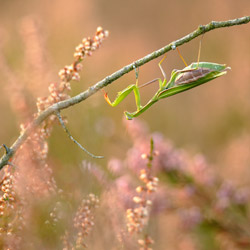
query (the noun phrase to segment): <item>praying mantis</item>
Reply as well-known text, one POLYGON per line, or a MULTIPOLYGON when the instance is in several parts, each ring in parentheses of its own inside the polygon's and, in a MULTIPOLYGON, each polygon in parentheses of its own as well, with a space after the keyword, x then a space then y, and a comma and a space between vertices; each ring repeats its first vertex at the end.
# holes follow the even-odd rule
POLYGON ((136 83, 128 86, 128 87, 118 93, 116 98, 112 103, 110 100, 106 92, 104 93, 104 97, 107 102, 112 106, 116 106, 133 91, 134 93, 137 109, 135 112, 130 112, 126 111, 124 112, 127 119, 130 120, 140 115, 144 112, 155 103, 161 99, 166 98, 198 86, 209 81, 226 74, 230 67, 226 67, 226 64, 221 64, 209 62, 199 62, 200 57, 201 45, 201 39, 200 42, 197 62, 187 65, 178 48, 173 43, 172 50, 177 49, 179 55, 184 63, 186 67, 182 70, 178 70, 174 69, 171 74, 170 80, 167 82, 166 74, 163 69, 161 65, 167 56, 165 55, 158 65, 164 78, 163 81, 159 78, 153 80, 149 82, 139 86, 138 83, 138 71, 136 71, 136 83), (158 90, 148 103, 143 106, 141 104, 139 88, 141 88, 155 81, 159 81, 159 88, 158 90))

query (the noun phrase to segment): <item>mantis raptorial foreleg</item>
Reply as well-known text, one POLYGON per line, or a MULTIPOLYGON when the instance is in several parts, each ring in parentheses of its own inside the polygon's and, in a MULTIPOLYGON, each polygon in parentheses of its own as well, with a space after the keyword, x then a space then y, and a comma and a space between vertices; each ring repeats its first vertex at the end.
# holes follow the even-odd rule
MULTIPOLYGON (((118 105, 124 99, 133 91, 135 96, 137 111, 132 114, 138 113, 138 114, 143 112, 149 107, 149 103, 144 106, 141 105, 140 95, 139 88, 145 87, 146 86, 156 81, 159 81, 159 87, 160 89, 164 89, 164 83, 166 86, 166 75, 161 65, 161 63, 165 60, 166 56, 164 56, 164 57, 158 64, 162 73, 164 77, 164 81, 163 81, 159 78, 157 78, 151 81, 139 86, 138 83, 138 69, 136 72, 136 84, 129 85, 128 87, 118 93, 116 98, 112 103, 110 100, 106 92, 104 92, 104 97, 108 104, 114 107, 118 105)), ((132 113, 126 112, 125 113, 125 114, 128 120, 132 113)), ((151 106, 155 101, 150 105, 151 106)))
POLYGON ((129 85, 127 88, 119 92, 118 93, 116 98, 112 103, 110 100, 106 92, 104 92, 104 97, 107 102, 113 107, 117 106, 121 101, 133 91, 134 91, 135 98, 136 102, 137 110, 141 109, 142 106, 141 105, 139 89, 138 84, 138 78, 136 81, 136 84, 129 85))
POLYGON ((129 85, 128 87, 123 90, 119 92, 118 93, 116 98, 112 103, 110 100, 106 92, 104 92, 104 97, 107 102, 113 107, 117 106, 123 99, 133 91, 134 93, 136 102, 137 110, 139 110, 142 108, 141 103, 139 90, 138 81, 138 77, 139 71, 136 67, 135 69, 136 75, 136 84, 129 85))

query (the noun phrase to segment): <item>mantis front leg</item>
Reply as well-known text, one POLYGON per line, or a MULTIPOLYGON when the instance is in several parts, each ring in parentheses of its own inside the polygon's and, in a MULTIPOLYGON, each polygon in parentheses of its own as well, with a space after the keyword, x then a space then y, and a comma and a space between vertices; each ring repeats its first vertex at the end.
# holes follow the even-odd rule
POLYGON ((136 81, 136 84, 129 85, 128 87, 123 90, 119 92, 118 93, 116 98, 112 103, 110 100, 106 92, 104 95, 104 97, 107 102, 113 107, 117 106, 123 99, 125 99, 133 90, 134 92, 136 102, 137 110, 140 110, 142 108, 141 103, 139 90, 138 83, 138 78, 136 81))
POLYGON ((141 105, 140 94, 138 85, 138 81, 136 81, 136 84, 130 85, 127 88, 120 92, 118 92, 118 94, 116 98, 113 102, 111 102, 106 92, 104 96, 104 97, 107 102, 113 107, 114 107, 120 103, 123 99, 133 91, 134 91, 135 99, 136 101, 137 111, 136 111, 132 113, 126 111, 124 112, 126 117, 128 120, 132 120, 133 118, 138 116, 146 110, 153 104, 159 99, 153 98, 144 106, 141 105))
MULTIPOLYGON (((120 92, 118 92, 118 94, 116 98, 113 102, 111 102, 107 94, 106 92, 104 96, 104 97, 107 102, 113 107, 117 106, 123 99, 133 91, 134 91, 135 99, 136 101, 137 111, 131 113, 127 111, 124 112, 126 117, 128 120, 132 120, 133 118, 138 116, 146 110, 157 101, 158 101, 158 99, 156 95, 144 106, 141 105, 140 95, 139 88, 137 82, 135 83, 137 84, 129 85, 127 88, 120 92)), ((160 84, 162 84, 161 80, 159 78, 160 84)), ((156 80, 150 81, 152 82, 157 80, 159 79, 154 79, 156 80)))

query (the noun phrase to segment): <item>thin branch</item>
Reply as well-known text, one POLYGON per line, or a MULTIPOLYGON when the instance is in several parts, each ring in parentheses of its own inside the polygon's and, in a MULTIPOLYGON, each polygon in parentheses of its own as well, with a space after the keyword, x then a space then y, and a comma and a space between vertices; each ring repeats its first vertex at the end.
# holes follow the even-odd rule
POLYGON ((73 97, 63 101, 56 103, 48 108, 44 111, 36 118, 33 121, 23 132, 17 139, 9 149, 9 150, 0 160, 0 170, 6 165, 10 159, 24 142, 33 130, 43 122, 46 118, 55 113, 61 110, 69 107, 79 103, 91 96, 104 87, 110 84, 135 68, 143 65, 152 60, 157 58, 171 50, 188 42, 203 34, 215 29, 234 26, 244 24, 250 22, 250 16, 244 17, 226 21, 213 21, 206 25, 201 25, 194 31, 185 36, 184 37, 172 42, 160 49, 151 53, 140 59, 126 66, 93 85, 87 90, 73 97))
POLYGON ((82 146, 79 142, 75 140, 67 128, 61 116, 59 111, 56 112, 56 113, 60 122, 60 123, 64 130, 72 141, 80 148, 86 153, 92 157, 93 158, 95 158, 100 159, 105 157, 102 156, 97 156, 91 153, 82 146))

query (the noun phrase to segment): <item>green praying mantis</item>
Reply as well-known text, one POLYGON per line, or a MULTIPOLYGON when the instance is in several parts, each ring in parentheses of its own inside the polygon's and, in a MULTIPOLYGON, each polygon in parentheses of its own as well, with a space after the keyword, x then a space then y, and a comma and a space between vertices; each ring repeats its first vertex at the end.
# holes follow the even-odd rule
MULTIPOLYGON (((104 95, 105 100, 113 107, 117 105, 133 91, 134 91, 135 98, 137 109, 136 111, 131 113, 127 111, 124 112, 127 119, 131 120, 144 112, 155 103, 161 99, 166 98, 198 86, 209 81, 226 74, 230 67, 228 67, 224 64, 220 64, 208 62, 199 62, 200 57, 201 45, 201 39, 200 42, 197 62, 193 63, 188 66, 184 59, 180 53, 179 49, 177 48, 179 55, 184 63, 186 67, 182 70, 178 70, 174 69, 171 74, 170 80, 167 83, 166 74, 161 65, 167 56, 165 54, 164 58, 158 64, 164 78, 163 81, 159 78, 153 80, 149 82, 139 86, 138 83, 138 71, 136 71, 136 83, 129 86, 120 92, 119 91, 116 98, 112 103, 110 100, 106 92, 104 95), (159 89, 152 98, 146 105, 142 106, 141 104, 139 88, 141 88, 155 81, 159 81, 159 89)), ((172 50, 176 49, 176 47, 173 43, 172 50)))

